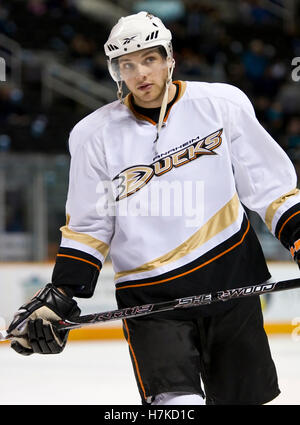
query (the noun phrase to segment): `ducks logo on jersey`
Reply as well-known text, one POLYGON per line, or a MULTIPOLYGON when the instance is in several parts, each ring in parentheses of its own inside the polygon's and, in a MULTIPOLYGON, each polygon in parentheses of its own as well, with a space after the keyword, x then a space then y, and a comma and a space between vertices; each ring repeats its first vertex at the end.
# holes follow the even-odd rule
POLYGON ((114 177, 113 181, 118 180, 120 181, 117 187, 118 194, 116 200, 118 201, 131 195, 139 190, 147 184, 151 180, 154 175, 158 177, 168 172, 174 168, 180 167, 204 155, 216 155, 215 149, 221 145, 222 141, 222 135, 223 129, 220 129, 202 139, 199 136, 191 141, 185 143, 179 147, 179 150, 173 149, 160 159, 158 159, 149 165, 137 165, 126 169, 114 177), (174 151, 174 153, 169 153, 174 151))

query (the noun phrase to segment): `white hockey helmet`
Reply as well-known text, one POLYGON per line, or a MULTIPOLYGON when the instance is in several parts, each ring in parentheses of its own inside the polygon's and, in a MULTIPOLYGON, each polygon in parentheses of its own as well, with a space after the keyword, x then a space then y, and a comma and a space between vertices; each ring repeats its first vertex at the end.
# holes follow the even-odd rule
POLYGON ((151 14, 143 11, 129 16, 120 18, 117 24, 112 29, 108 39, 104 46, 105 53, 108 59, 108 69, 114 81, 119 82, 121 81, 121 77, 118 71, 118 67, 113 66, 113 59, 132 52, 152 47, 161 46, 165 49, 167 57, 173 61, 172 38, 171 32, 167 29, 159 18, 154 16, 151 14))

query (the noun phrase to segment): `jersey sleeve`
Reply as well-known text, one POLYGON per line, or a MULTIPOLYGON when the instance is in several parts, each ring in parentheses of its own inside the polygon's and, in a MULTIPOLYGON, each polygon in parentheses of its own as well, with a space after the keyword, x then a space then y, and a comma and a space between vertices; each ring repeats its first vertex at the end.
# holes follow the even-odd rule
POLYGON ((297 186, 297 177, 294 166, 285 152, 257 120, 254 110, 248 98, 243 92, 239 91, 237 96, 233 96, 234 102, 231 102, 229 115, 230 125, 231 155, 237 190, 241 201, 248 209, 258 213, 272 234, 279 239, 287 249, 291 248, 300 229, 300 192, 297 186))
POLYGON ((108 253, 114 227, 114 217, 110 208, 112 202, 109 187, 109 179, 105 171, 104 155, 100 148, 99 144, 84 140, 84 135, 72 130, 70 137, 69 144, 71 156, 68 192, 66 206, 66 223, 61 229, 61 242, 57 255, 52 277, 53 284, 64 288, 70 295, 83 298, 92 297, 100 271, 108 253))

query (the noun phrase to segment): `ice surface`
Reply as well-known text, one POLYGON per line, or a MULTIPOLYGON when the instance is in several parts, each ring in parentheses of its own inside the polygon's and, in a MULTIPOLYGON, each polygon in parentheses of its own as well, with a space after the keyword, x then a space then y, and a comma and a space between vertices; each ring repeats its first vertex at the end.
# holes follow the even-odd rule
MULTIPOLYGON (((1 370, 0 391, 0 405, 126 405, 140 405, 140 400, 135 381, 129 356, 127 342, 123 341, 94 341, 80 342, 70 341, 62 354, 49 356, 35 355, 24 357, 12 351, 7 343, 0 343, 0 366, 1 370)), ((293 339, 290 335, 269 337, 273 358, 277 366, 280 386, 282 393, 269 404, 282 405, 300 405, 300 340, 293 339)))

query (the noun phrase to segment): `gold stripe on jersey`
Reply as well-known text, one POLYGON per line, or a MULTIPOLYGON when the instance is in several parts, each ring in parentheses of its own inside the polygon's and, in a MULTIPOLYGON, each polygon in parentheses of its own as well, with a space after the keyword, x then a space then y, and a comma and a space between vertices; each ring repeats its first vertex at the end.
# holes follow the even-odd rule
POLYGON ((180 245, 166 254, 159 257, 132 270, 122 271, 115 274, 115 280, 128 275, 149 271, 166 265, 171 262, 177 261, 194 250, 198 248, 212 238, 235 222, 238 217, 240 203, 236 192, 232 199, 226 204, 196 232, 184 242, 180 245))
POLYGON ((78 242, 88 246, 96 250, 102 254, 105 259, 107 255, 110 247, 106 244, 106 243, 91 236, 83 233, 76 232, 72 230, 68 227, 68 224, 70 220, 70 216, 67 216, 67 218, 66 225, 60 228, 61 233, 62 231, 62 236, 67 239, 74 240, 78 242))
POLYGON ((265 218, 265 222, 267 226, 270 231, 272 230, 272 222, 275 214, 278 209, 292 196, 299 194, 300 191, 297 187, 289 192, 283 195, 277 199, 269 205, 266 211, 265 218))
POLYGON ((123 286, 117 287, 116 290, 148 286, 169 282, 173 280, 177 279, 192 273, 210 264, 228 253, 237 247, 242 244, 250 229, 250 223, 251 222, 247 221, 247 226, 240 240, 230 247, 215 256, 193 268, 183 272, 177 275, 166 278, 159 280, 154 281, 145 283, 131 284, 123 286))

